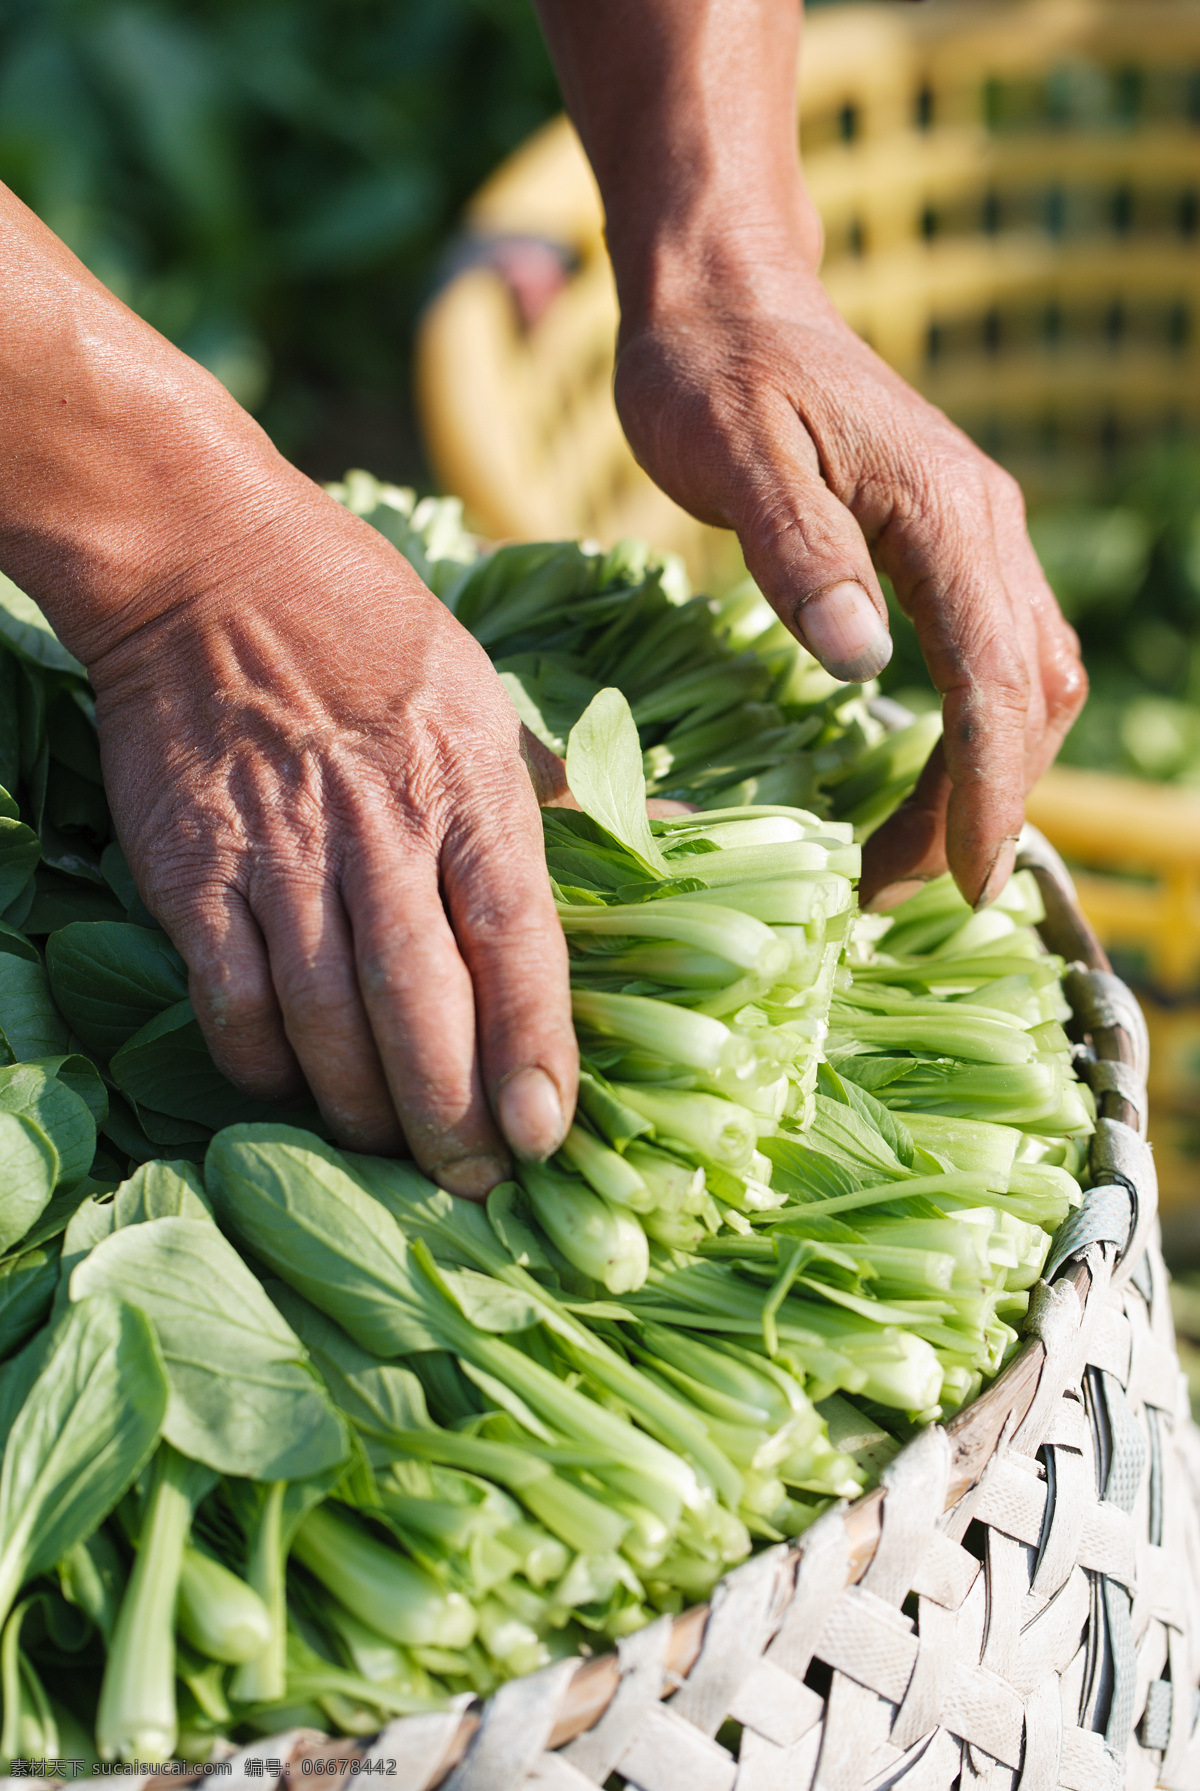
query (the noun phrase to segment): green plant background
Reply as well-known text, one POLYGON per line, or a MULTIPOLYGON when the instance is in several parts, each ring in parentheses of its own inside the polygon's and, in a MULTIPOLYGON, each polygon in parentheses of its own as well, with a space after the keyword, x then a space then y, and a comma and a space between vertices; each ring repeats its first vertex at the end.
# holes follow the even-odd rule
POLYGON ((117 0, 0 0, 0 178, 12 187, 116 293, 219 377, 263 422, 282 449, 320 477, 339 476, 350 457, 389 477, 420 475, 407 401, 412 324, 463 202, 498 160, 559 107, 557 88, 531 9, 523 0, 178 0, 156 5, 117 0))

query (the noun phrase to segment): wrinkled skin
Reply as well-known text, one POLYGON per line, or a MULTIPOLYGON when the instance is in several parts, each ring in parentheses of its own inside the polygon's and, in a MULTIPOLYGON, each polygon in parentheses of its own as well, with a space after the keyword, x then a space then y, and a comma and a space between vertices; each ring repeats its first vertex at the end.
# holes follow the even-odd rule
POLYGON ((830 668, 849 676, 871 676, 890 653, 890 640, 872 647, 871 622, 887 615, 872 560, 885 570, 917 630, 935 686, 943 696, 944 736, 911 799, 868 844, 862 898, 888 907, 949 866, 969 901, 983 905, 997 894, 1011 872, 1026 792, 1048 767, 1087 694, 1075 636, 1061 615, 1026 534, 1021 494, 1015 482, 890 370, 841 322, 810 275, 781 312, 744 295, 736 311, 704 293, 625 334, 617 368, 617 394, 623 424, 641 462, 663 488, 702 520, 736 527, 749 569, 782 617, 830 668), (848 585, 866 593, 872 607, 866 631, 820 595, 848 585))
POLYGON ((822 232, 796 160, 795 73, 801 11, 795 0, 536 0, 568 102, 601 188, 621 310, 616 381, 618 412, 637 458, 659 485, 700 520, 736 529, 750 570, 784 621, 837 676, 873 677, 892 652, 876 564, 889 574, 944 700, 945 736, 911 800, 868 845, 862 896, 888 907, 949 866, 969 902, 986 903, 1010 875, 1026 792, 1052 758, 1087 693, 1075 636, 1063 620, 1029 543, 1016 483, 878 359, 835 313, 817 279, 822 232))
POLYGON ((340 1140, 375 1153, 410 1149, 424 1168, 456 1192, 480 1195, 508 1170, 508 1153, 492 1111, 504 1119, 510 1142, 534 1156, 555 1148, 575 1097, 575 1050, 566 994, 566 950, 543 869, 537 803, 520 751, 518 720, 484 653, 380 536, 299 479, 291 510, 267 525, 277 538, 260 546, 275 575, 262 603, 217 583, 195 604, 149 623, 93 662, 107 784, 119 833, 142 894, 187 960, 195 1009, 221 1069, 241 1086, 269 1099, 295 1095, 304 1075, 340 1140))

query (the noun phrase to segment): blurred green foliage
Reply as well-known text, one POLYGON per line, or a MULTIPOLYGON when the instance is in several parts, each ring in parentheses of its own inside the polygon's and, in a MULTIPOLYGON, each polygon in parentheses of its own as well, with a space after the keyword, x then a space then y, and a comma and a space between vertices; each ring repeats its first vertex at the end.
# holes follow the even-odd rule
MULTIPOLYGON (((1200 786, 1200 454, 1176 449, 1155 455, 1105 502, 1032 510, 1029 521, 1031 536, 1063 610, 1079 634, 1092 687, 1086 707, 1059 756, 1062 763, 1200 786)), ((919 709, 933 699, 912 629, 893 606, 894 659, 883 680, 884 687, 919 709)))
POLYGON ((401 407, 408 377, 412 322, 446 236, 467 196, 498 161, 561 103, 528 0, 134 0, 0 0, 0 176, 133 308, 218 375, 293 455, 319 439, 330 409, 347 401, 401 407))

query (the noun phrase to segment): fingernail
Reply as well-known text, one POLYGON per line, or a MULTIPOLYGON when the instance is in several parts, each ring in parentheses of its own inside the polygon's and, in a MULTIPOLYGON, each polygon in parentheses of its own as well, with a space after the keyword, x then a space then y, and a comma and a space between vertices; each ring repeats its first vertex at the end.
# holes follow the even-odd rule
POLYGON ((1002 891, 1011 877, 1015 863, 1017 844, 1015 840, 1009 839, 1002 844, 993 862, 982 889, 974 905, 975 911, 978 912, 990 905, 1002 891))
POLYGON ((845 682, 862 682, 877 676, 891 660, 892 639, 866 589, 856 581, 842 581, 819 591, 804 600, 795 612, 795 622, 806 645, 831 675, 845 682))
POLYGON ((562 1142, 566 1129, 561 1099, 553 1081, 544 1070, 535 1065, 516 1070, 504 1079, 499 1089, 496 1104, 497 1115, 503 1135, 519 1157, 538 1161, 545 1160, 562 1142))
POLYGON ((899 880, 885 886, 873 895, 864 906, 867 912, 886 913, 919 892, 924 888, 925 880, 918 878, 904 880, 899 880))
POLYGON ((510 1165, 487 1153, 468 1156, 435 1166, 430 1173, 438 1185, 455 1195, 475 1200, 483 1200, 493 1188, 510 1177, 510 1165))

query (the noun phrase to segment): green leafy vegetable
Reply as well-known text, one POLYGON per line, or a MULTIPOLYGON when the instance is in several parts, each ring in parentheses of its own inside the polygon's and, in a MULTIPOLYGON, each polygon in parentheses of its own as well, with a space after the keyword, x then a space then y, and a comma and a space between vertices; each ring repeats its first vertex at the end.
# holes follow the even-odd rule
POLYGON ((21 1585, 49 1568, 100 1524, 141 1470, 152 1453, 167 1406, 167 1381, 153 1334, 142 1313, 116 1299, 104 1295, 79 1301, 54 1339, 7 1434, 0 1474, 0 1612, 5 1618, 21 1585))
POLYGON ((566 757, 567 781, 582 810, 653 872, 665 876, 666 866, 661 850, 651 834, 645 807, 645 781, 637 732, 627 701, 619 691, 611 688, 599 692, 571 731, 566 757))
POLYGON ((0 1110, 0 1248, 7 1249, 26 1235, 30 1227, 49 1202, 59 1175, 60 1164, 57 1150, 41 1126, 25 1114, 0 1110))
POLYGON ((52 998, 46 973, 40 962, 31 961, 9 952, 0 952, 0 1028, 11 1052, 15 1058, 37 1058, 66 1051, 69 1040, 68 1029, 52 998))
POLYGON ((176 1448, 220 1471, 263 1479, 300 1478, 320 1471, 345 1457, 346 1442, 342 1426, 308 1363, 302 1345, 229 1244, 208 1221, 169 1217, 128 1226, 100 1242, 71 1273, 70 1295, 76 1302, 103 1290, 137 1305, 154 1324, 168 1373, 171 1393, 162 1432, 176 1448))
POLYGON ((53 934, 47 944, 47 965, 54 999, 83 1044, 105 1062, 148 1021, 186 998, 187 980, 184 964, 165 936, 125 922, 76 922, 53 934))
POLYGON ((302 1115, 283 1115, 275 1104, 254 1099, 241 1092, 216 1069, 189 1000, 185 999, 160 1013, 139 1029, 112 1057, 109 1068, 114 1084, 132 1101, 149 1130, 161 1114, 215 1131, 232 1124, 284 1118, 321 1130, 316 1109, 302 1115))
POLYGON ((95 1152, 96 1126, 92 1113, 82 1097, 58 1076, 38 1063, 23 1063, 0 1070, 0 1111, 23 1115, 36 1123, 53 1144, 59 1158, 57 1181, 66 1188, 76 1185, 90 1170, 95 1152))

